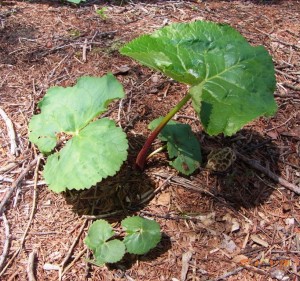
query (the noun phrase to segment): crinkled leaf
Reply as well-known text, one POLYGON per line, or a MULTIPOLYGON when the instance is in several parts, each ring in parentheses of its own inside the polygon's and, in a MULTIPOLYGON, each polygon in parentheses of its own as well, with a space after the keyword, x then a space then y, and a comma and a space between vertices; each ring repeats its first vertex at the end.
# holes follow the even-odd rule
POLYGON ((107 109, 108 104, 114 99, 124 97, 124 92, 122 86, 114 77, 111 73, 101 78, 89 77, 84 77, 80 78, 75 86, 66 88, 60 87, 51 87, 39 105, 41 113, 32 117, 29 126, 30 135, 29 138, 31 142, 35 143, 43 153, 50 153, 54 148, 62 135, 66 135, 70 139, 62 149, 48 157, 44 170, 44 177, 50 189, 56 192, 61 192, 67 189, 81 189, 90 187, 108 176, 114 175, 120 168, 127 155, 128 144, 125 135, 120 128, 116 127, 114 122, 108 119, 103 119, 91 122, 96 117, 107 109))
POLYGON ((115 235, 110 224, 104 220, 98 220, 93 223, 89 229, 88 234, 84 241, 88 248, 92 250, 95 256, 96 264, 100 265, 106 263, 113 263, 121 260, 125 253, 125 247, 124 243, 116 239, 108 241, 106 241, 115 235))
MULTIPOLYGON (((183 124, 170 120, 160 133, 158 137, 161 140, 167 142, 168 156, 169 154, 170 159, 176 158, 172 161, 169 163, 177 170, 186 175, 193 173, 199 166, 201 161, 201 151, 199 143, 188 124, 183 124)), ((154 130, 161 121, 163 117, 159 117, 151 122, 149 125, 149 130, 154 130)))
POLYGON ((127 55, 150 67, 160 71, 178 81, 191 85, 190 91, 193 101, 193 106, 198 113, 205 129, 209 134, 214 135, 222 132, 227 135, 231 135, 248 122, 261 115, 272 115, 277 109, 273 94, 276 84, 272 59, 265 48, 261 46, 253 47, 234 29, 227 25, 201 21, 191 23, 178 23, 163 28, 150 35, 144 35, 130 42, 120 50, 122 54, 127 55))
POLYGON ((122 226, 126 231, 126 235, 124 239, 124 243, 128 252, 134 254, 146 254, 149 250, 153 248, 160 242, 161 238, 160 228, 159 224, 155 221, 149 220, 136 216, 134 217, 129 217, 125 219, 121 222, 122 226))

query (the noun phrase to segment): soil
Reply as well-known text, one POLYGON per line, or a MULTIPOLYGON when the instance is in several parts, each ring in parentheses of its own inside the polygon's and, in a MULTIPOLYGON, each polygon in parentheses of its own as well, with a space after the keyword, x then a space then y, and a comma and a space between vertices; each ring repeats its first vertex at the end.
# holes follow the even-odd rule
MULTIPOLYGON (((299 197, 300 167, 300 1, 88 1, 78 6, 56 1, 2 1, 0 5, 0 106, 12 122, 16 134, 17 150, 15 155, 11 154, 11 142, 4 118, 0 117, 0 181, 2 202, 8 197, 1 220, 0 249, 1 280, 94 280, 300 280, 300 201, 299 197), (168 112, 186 93, 186 87, 121 55, 118 50, 124 43, 142 34, 152 32, 168 23, 207 20, 229 24, 237 29, 252 45, 264 45, 272 55, 276 69, 277 87, 275 94, 278 110, 274 117, 256 119, 231 137, 211 137, 205 134, 190 104, 184 107, 176 117, 178 121, 190 124, 204 149, 204 164, 192 176, 184 177, 168 165, 167 154, 161 153, 149 160, 143 173, 134 170, 134 161, 149 133, 147 126, 150 121, 168 112), (73 86, 82 75, 101 76, 109 72, 114 73, 125 89, 127 97, 112 104, 107 116, 117 121, 128 135, 130 146, 128 159, 118 174, 99 183, 97 187, 79 192, 69 191, 63 194, 57 194, 49 190, 43 181, 42 172, 45 159, 37 163, 33 161, 40 152, 28 141, 28 123, 33 114, 37 113, 37 104, 51 86, 73 86), (155 249, 142 256, 127 255, 120 263, 98 267, 86 261, 93 257, 82 242, 95 216, 105 217, 118 228, 121 219, 129 215, 138 215, 156 220, 162 228, 162 240, 155 249), (213 172, 205 168, 208 150, 226 148, 236 149, 241 155, 226 172, 213 172), (104 16, 95 11, 104 7, 104 16), (265 171, 258 170, 257 163, 264 167, 265 171), (86 45, 86 60, 82 55, 86 45), (26 176, 18 183, 19 175, 26 176)), ((154 148, 159 147, 159 141, 155 141, 154 148)))

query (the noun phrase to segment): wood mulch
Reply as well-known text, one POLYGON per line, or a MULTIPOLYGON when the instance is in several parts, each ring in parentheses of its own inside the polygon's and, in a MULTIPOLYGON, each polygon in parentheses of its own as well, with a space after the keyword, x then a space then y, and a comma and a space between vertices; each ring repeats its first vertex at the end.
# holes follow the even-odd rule
POLYGON ((300 2, 290 0, 276 1, 88 1, 79 6, 52 0, 11 1, 1 0, 0 5, 0 210, 0 280, 247 280, 300 280, 300 79, 300 2), (192 107, 188 104, 175 118, 191 125, 205 151, 214 148, 230 147, 238 151, 238 158, 229 170, 223 173, 214 173, 202 168, 190 177, 183 177, 170 167, 164 153, 150 160, 144 173, 134 171, 134 160, 148 134, 147 123, 168 112, 186 93, 186 87, 119 54, 118 49, 126 42, 144 33, 148 33, 173 22, 187 22, 195 20, 207 20, 231 24, 254 45, 264 45, 272 55, 276 69, 277 87, 275 95, 279 110, 274 117, 255 120, 232 137, 210 137, 203 133, 192 107), (65 194, 55 194, 43 183, 42 168, 45 159, 39 157, 37 149, 28 142, 28 122, 36 110, 36 105, 50 86, 72 86, 81 75, 101 76, 112 71, 126 89, 126 98, 113 104, 107 116, 116 120, 128 135, 130 146, 128 161, 117 175, 102 182, 95 188, 79 192, 70 191, 65 194), (163 237, 159 245, 148 254, 141 256, 127 255, 121 263, 98 267, 86 262, 93 257, 82 242, 94 217, 105 216, 118 227, 121 218, 133 214, 156 219, 161 225, 163 237), (103 18, 95 10, 107 7, 103 18))

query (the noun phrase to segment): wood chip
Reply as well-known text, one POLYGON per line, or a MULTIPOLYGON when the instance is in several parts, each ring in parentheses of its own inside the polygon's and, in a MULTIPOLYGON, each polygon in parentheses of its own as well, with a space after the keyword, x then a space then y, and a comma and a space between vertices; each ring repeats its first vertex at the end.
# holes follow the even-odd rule
POLYGON ((234 257, 233 257, 232 261, 236 263, 244 265, 245 264, 249 263, 249 258, 247 256, 240 254, 242 255, 238 255, 234 257))
POLYGON ((251 240, 257 244, 258 244, 264 247, 268 247, 269 246, 268 242, 265 241, 257 236, 258 235, 253 234, 252 236, 251 234, 251 240))
POLYGON ((60 267, 57 265, 53 264, 45 263, 43 267, 44 270, 58 270, 56 271, 60 270, 60 267))
POLYGON ((170 204, 170 199, 171 201, 170 194, 171 193, 167 193, 168 192, 164 193, 161 193, 157 199, 156 202, 158 205, 167 206, 170 204))
POLYGON ((186 279, 189 266, 189 262, 191 259, 193 253, 190 251, 187 252, 182 255, 182 262, 181 279, 179 280, 183 281, 187 280, 186 279))

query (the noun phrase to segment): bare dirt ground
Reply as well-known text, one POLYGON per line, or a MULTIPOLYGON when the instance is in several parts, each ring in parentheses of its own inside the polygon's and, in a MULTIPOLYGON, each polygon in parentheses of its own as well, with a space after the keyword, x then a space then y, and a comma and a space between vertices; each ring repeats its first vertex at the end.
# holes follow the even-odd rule
POLYGON ((17 149, 15 155, 11 155, 11 141, 3 114, 0 119, 0 193, 2 212, 0 235, 0 252, 1 280, 35 280, 27 272, 32 272, 37 280, 146 280, 300 280, 300 202, 299 198, 300 166, 300 1, 90 1, 79 6, 53 1, 5 1, 0 1, 0 107, 12 122, 16 138, 17 149), (167 113, 186 93, 186 87, 146 68, 119 54, 118 47, 135 37, 174 22, 187 22, 196 20, 208 20, 231 24, 254 45, 264 45, 272 55, 276 69, 277 85, 275 95, 278 106, 278 113, 273 118, 259 118, 231 137, 210 137, 204 134, 192 108, 189 104, 175 117, 179 120, 191 124, 205 151, 214 148, 230 147, 237 150, 241 155, 225 173, 215 173, 203 168, 189 177, 184 177, 168 166, 168 161, 164 153, 152 159, 142 174, 133 169, 134 160, 148 134, 147 124, 157 117, 167 113), (36 105, 51 85, 70 86, 82 75, 101 76, 112 71, 126 89, 126 98, 113 104, 107 116, 116 120, 126 132, 130 143, 129 158, 118 175, 100 183, 98 187, 87 191, 56 194, 47 189, 42 177, 43 158, 38 166, 35 160, 39 152, 28 141, 28 122, 36 110, 36 105), (119 219, 133 214, 154 218, 160 223, 163 234, 162 242, 146 256, 128 255, 121 263, 97 268, 85 261, 93 257, 82 242, 94 216, 104 215, 118 226, 119 219), (106 6, 105 15, 101 17, 95 10, 106 6), (258 164, 264 167, 265 171, 258 170, 258 164), (86 61, 82 56, 86 46, 86 61))

